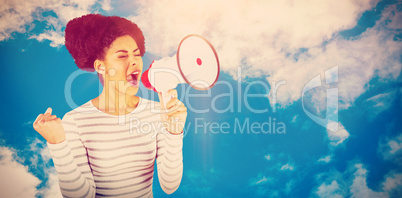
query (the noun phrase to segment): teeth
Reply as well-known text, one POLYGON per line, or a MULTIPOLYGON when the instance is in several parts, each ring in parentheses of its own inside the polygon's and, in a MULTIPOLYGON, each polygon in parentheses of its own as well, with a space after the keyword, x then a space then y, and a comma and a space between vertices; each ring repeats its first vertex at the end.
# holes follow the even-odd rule
POLYGON ((135 72, 129 74, 128 76, 132 75, 136 75, 139 74, 139 71, 135 71, 135 72))
POLYGON ((131 83, 135 84, 137 83, 140 72, 138 71, 136 71, 132 73, 127 76, 127 81, 131 82, 131 83))

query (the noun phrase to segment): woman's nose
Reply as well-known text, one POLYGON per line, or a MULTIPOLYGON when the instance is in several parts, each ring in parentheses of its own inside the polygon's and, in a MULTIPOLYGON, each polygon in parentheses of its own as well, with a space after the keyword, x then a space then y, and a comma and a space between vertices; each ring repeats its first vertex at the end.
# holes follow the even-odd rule
POLYGON ((134 56, 130 56, 130 61, 129 59, 130 63, 130 66, 135 66, 137 63, 136 57, 134 56))

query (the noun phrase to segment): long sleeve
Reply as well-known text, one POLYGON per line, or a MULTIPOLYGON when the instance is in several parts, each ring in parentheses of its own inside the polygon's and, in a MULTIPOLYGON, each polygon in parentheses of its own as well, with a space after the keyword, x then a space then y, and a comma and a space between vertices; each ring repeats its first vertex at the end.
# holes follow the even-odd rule
POLYGON ((163 132, 157 135, 157 168, 158 176, 161 187, 165 193, 170 194, 176 191, 180 184, 182 178, 183 168, 182 145, 183 147, 183 134, 175 135, 171 134, 164 129, 163 132))
POLYGON ((66 135, 66 140, 57 144, 47 144, 59 179, 59 184, 63 197, 94 197, 96 189, 92 173, 88 161, 87 152, 80 138, 74 119, 67 114, 63 117, 62 122, 66 135))

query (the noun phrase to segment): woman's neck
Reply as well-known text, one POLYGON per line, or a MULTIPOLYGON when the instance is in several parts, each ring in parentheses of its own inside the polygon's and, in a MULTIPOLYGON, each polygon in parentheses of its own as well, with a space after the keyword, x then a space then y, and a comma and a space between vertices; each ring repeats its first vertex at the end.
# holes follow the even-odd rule
POLYGON ((96 99, 95 97, 92 101, 95 107, 104 112, 113 115, 124 115, 129 113, 134 110, 137 106, 139 102, 139 97, 134 95, 128 95, 117 93, 116 92, 118 91, 106 91, 104 88, 102 92, 96 99))

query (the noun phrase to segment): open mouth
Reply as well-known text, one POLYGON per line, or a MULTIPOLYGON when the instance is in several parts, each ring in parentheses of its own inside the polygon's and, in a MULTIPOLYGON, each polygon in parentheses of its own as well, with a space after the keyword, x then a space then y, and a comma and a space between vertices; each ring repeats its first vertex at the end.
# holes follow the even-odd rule
POLYGON ((127 76, 127 80, 131 85, 135 86, 139 86, 139 78, 140 72, 138 71, 136 71, 132 73, 127 76))

